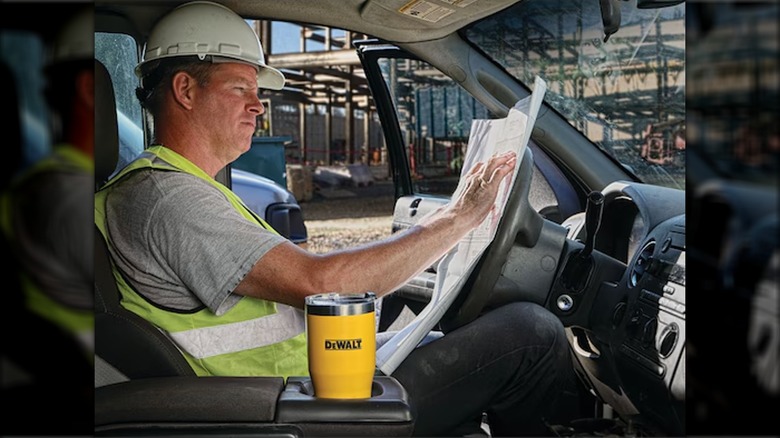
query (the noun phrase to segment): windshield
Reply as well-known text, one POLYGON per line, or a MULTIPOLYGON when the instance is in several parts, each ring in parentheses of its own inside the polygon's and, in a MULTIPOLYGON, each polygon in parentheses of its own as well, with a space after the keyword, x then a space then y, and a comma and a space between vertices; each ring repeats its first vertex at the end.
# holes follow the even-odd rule
POLYGON ((530 89, 536 75, 541 77, 549 84, 545 100, 590 140, 636 174, 643 182, 683 189, 685 182, 685 4, 659 9, 637 9, 635 0, 618 2, 622 5, 620 28, 605 41, 604 27, 598 0, 525 0, 470 27, 464 33, 464 37, 491 57, 530 89))

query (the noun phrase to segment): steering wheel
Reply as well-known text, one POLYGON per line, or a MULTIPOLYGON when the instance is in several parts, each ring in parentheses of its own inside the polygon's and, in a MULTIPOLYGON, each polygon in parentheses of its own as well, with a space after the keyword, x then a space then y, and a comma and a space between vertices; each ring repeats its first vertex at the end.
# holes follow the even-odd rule
POLYGON ((458 296, 438 323, 445 334, 476 319, 482 312, 500 275, 509 253, 515 243, 527 248, 533 247, 539 239, 544 220, 529 203, 529 196, 533 166, 533 153, 527 146, 516 179, 511 189, 503 215, 499 223, 494 239, 487 248, 475 266, 469 278, 465 283, 458 296))

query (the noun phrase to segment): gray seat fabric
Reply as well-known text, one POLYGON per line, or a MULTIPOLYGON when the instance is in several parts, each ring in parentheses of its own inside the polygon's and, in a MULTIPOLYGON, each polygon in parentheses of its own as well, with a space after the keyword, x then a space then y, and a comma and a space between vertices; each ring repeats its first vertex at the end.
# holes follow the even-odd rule
POLYGON ((99 387, 129 381, 129 378, 99 356, 95 355, 94 359, 95 363, 95 388, 99 387))

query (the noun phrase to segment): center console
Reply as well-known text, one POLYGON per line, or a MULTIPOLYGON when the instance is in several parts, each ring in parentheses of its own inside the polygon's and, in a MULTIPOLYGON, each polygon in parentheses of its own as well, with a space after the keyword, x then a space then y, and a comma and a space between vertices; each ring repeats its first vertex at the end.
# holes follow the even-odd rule
POLYGON ((614 340, 619 352, 616 359, 620 364, 621 380, 635 382, 635 384, 624 385, 636 394, 628 394, 643 414, 665 419, 673 418, 684 425, 685 374, 686 272, 685 215, 680 215, 659 224, 645 240, 629 266, 628 278, 629 298, 622 309, 615 308, 612 321, 623 328, 614 340), (670 395, 673 399, 670 407, 668 400, 670 395))
POLYGON ((371 397, 367 399, 346 400, 315 398, 311 377, 288 377, 284 390, 279 397, 276 414, 276 422, 282 424, 294 424, 302 430, 304 436, 380 436, 384 437, 397 436, 410 436, 413 428, 413 418, 406 391, 400 383, 392 377, 376 375, 373 379, 371 397))

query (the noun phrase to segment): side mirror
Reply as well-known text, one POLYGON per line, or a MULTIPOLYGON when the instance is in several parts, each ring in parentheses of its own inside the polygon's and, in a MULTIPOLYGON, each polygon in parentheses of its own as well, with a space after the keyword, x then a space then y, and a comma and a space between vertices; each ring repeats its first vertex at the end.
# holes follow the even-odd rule
POLYGON ((268 206, 266 213, 266 221, 280 234, 297 244, 305 244, 308 240, 308 234, 299 204, 279 203, 268 206))

